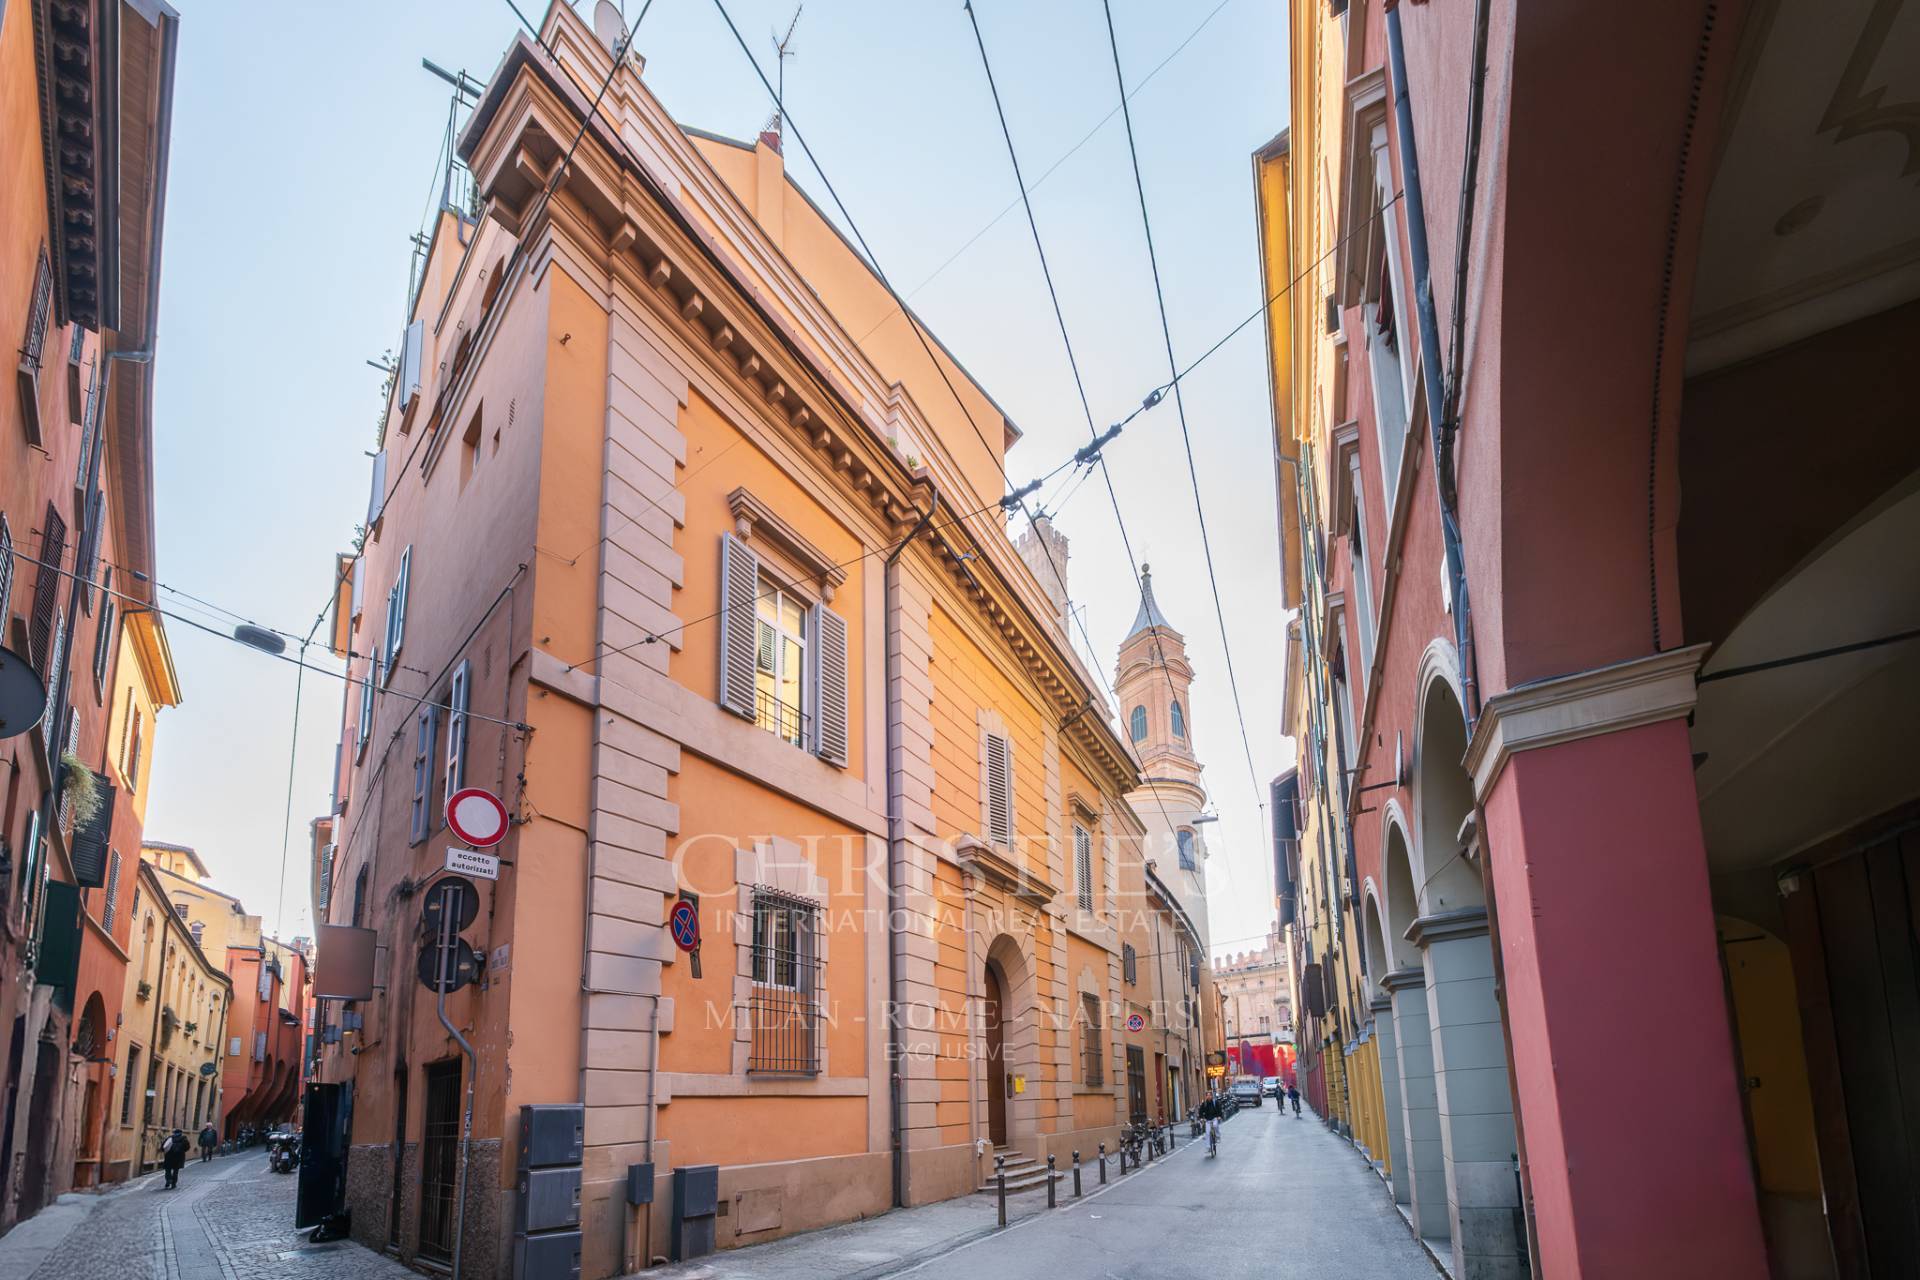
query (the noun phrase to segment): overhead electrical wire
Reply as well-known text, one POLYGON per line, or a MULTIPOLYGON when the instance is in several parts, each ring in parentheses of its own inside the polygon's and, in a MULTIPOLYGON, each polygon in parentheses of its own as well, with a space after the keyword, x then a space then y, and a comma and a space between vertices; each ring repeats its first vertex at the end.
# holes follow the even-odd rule
POLYGON ((1147 248, 1169 371, 1173 378, 1173 396, 1192 489, 1208 578, 1216 613, 1230 689, 1241 734, 1250 783, 1263 814, 1267 803, 1254 763, 1210 543, 1189 428, 1185 417, 1183 397, 1179 382, 1180 372, 1174 349, 1164 291, 1158 265, 1144 185, 1109 0, 1102 0, 1126 137, 1147 248))

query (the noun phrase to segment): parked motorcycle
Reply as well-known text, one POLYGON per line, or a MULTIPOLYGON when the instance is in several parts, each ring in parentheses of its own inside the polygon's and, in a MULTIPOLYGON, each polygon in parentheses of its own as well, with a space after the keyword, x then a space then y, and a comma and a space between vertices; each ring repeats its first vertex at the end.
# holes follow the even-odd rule
POLYGON ((300 1135, 289 1133, 272 1135, 269 1139, 269 1169, 275 1173, 292 1173, 298 1170, 300 1135))

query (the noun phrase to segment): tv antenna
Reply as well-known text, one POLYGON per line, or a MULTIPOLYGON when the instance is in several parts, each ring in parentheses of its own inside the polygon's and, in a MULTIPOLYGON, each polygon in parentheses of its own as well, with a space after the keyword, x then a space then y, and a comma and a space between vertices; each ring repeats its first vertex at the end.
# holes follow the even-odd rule
POLYGON ((797 5, 784 36, 770 32, 776 52, 776 106, 766 130, 778 137, 781 131, 784 103, 784 75, 786 62, 797 53, 792 47, 793 37, 804 8, 804 2, 797 5))

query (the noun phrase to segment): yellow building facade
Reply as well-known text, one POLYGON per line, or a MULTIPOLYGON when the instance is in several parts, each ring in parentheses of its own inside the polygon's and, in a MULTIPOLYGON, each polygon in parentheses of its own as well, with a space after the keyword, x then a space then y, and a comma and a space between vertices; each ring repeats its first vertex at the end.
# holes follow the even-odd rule
POLYGON ((233 986, 219 965, 209 958, 176 908, 162 873, 144 858, 139 865, 132 905, 123 1025, 114 1039, 115 1095, 109 1101, 106 1150, 109 1163, 135 1173, 158 1164, 160 1144, 176 1127, 193 1139, 204 1123, 219 1121, 222 1100, 220 1071, 233 986))

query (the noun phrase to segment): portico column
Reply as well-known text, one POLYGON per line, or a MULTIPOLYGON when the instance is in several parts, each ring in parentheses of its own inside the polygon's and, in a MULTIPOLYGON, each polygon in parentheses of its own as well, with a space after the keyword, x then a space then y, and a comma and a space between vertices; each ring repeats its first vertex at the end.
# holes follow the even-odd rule
POLYGON ((1446 1241, 1449 1231, 1443 1162, 1425 975, 1420 968, 1389 971, 1379 983, 1390 999, 1401 1096, 1409 1199, 1414 1225, 1423 1238, 1446 1241))
POLYGON ((1373 1016, 1373 1033, 1377 1047, 1387 1146, 1390 1182, 1396 1202, 1403 1205, 1411 1204, 1411 1167, 1406 1145, 1406 1123, 1402 1108, 1396 1038, 1391 996, 1383 994, 1374 996, 1369 1006, 1373 1016))
POLYGON ((1764 1275, 1768 1272, 1726 1011, 1686 716, 1694 701, 1694 677, 1704 646, 1527 685, 1489 700, 1465 758, 1482 803, 1514 1056, 1515 1092, 1524 1129, 1542 1273, 1558 1277, 1764 1275), (1659 1045, 1659 1069, 1622 1061, 1621 1047, 1646 1042, 1651 1017, 1659 1045))
POLYGON ((1502 1025, 1494 987, 1487 912, 1476 907, 1422 916, 1409 929, 1408 938, 1422 949, 1433 1047, 1434 1075, 1455 1278, 1516 1275, 1516 1261, 1525 1253, 1524 1226, 1517 1213, 1518 1191, 1514 1174, 1515 1140, 1502 1025))

